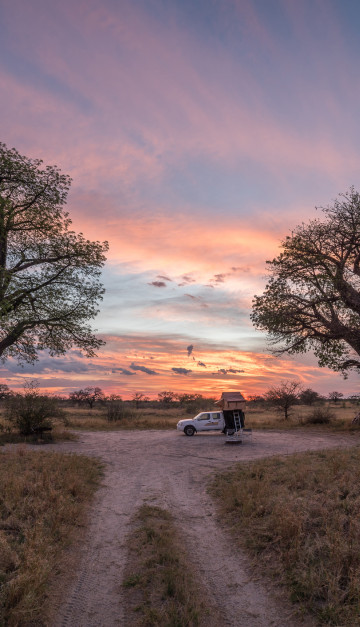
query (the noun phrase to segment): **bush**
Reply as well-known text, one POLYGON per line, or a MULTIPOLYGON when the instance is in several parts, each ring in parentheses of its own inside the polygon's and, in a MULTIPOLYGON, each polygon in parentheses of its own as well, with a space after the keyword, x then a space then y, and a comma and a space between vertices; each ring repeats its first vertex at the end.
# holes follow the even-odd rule
POLYGON ((307 424, 329 424, 332 420, 336 419, 336 415, 328 408, 324 407, 318 407, 311 412, 303 421, 307 424))
POLYGON ((126 405, 123 401, 117 400, 108 401, 106 405, 107 413, 107 420, 110 422, 117 422, 126 419, 132 419, 137 416, 136 411, 132 408, 126 405))
POLYGON ((62 417, 63 413, 59 407, 57 400, 48 396, 40 394, 36 383, 32 382, 26 385, 24 394, 19 393, 9 397, 6 402, 5 415, 6 419, 18 430, 21 435, 31 435, 42 429, 52 428, 52 419, 56 417, 62 417))

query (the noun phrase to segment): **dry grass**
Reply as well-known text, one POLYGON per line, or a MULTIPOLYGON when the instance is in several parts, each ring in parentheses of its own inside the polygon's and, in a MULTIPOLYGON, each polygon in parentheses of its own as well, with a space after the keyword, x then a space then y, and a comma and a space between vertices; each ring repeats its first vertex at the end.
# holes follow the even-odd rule
POLYGON ((324 625, 351 626, 360 625, 360 448, 300 454, 289 457, 278 457, 236 466, 232 471, 219 475, 212 484, 211 491, 217 500, 223 520, 228 524, 238 543, 248 548, 262 569, 274 576, 288 587, 292 600, 299 603, 318 618, 319 623, 324 625))
MULTIPOLYGON (((106 409, 97 407, 92 410, 84 408, 68 408, 66 412, 66 426, 73 429, 100 430, 106 430, 137 429, 141 430, 154 429, 175 429, 178 420, 192 417, 183 409, 178 408, 162 409, 144 409, 134 410, 134 417, 116 422, 109 422, 106 418, 106 409)), ((272 409, 265 409, 260 406, 256 407, 248 406, 246 410, 246 426, 255 429, 279 429, 318 428, 325 429, 331 431, 356 431, 360 429, 360 425, 351 425, 351 421, 360 408, 350 403, 339 402, 330 404, 326 403, 323 408, 334 416, 328 424, 311 424, 307 422, 309 417, 314 411, 315 407, 303 406, 295 406, 292 411, 290 420, 285 421, 281 415, 272 409)))
MULTIPOLYGON (((180 408, 160 409, 132 409, 132 416, 118 421, 108 421, 105 407, 95 407, 91 409, 83 407, 80 408, 66 408, 64 421, 55 420, 52 436, 55 441, 74 437, 69 433, 69 429, 78 430, 105 431, 122 430, 175 429, 178 420, 193 417, 180 408)), ((334 417, 328 424, 309 424, 308 420, 315 408, 307 406, 295 406, 292 411, 290 420, 285 421, 281 415, 272 409, 249 405, 246 409, 246 426, 255 429, 278 429, 319 428, 331 431, 356 431, 360 429, 360 425, 351 425, 351 421, 359 410, 359 407, 348 402, 339 401, 339 403, 325 404, 321 409, 332 413, 334 417)), ((26 441, 24 437, 19 437, 14 430, 8 431, 9 426, 0 416, 0 443, 26 441)), ((33 437, 28 437, 28 441, 33 441, 33 437)))
POLYGON ((137 429, 141 430, 154 429, 174 429, 179 419, 184 418, 184 412, 178 409, 159 410, 145 409, 134 410, 134 416, 116 422, 107 420, 105 408, 93 408, 92 410, 84 408, 70 408, 66 410, 65 423, 67 427, 73 429, 98 430, 124 430, 137 429))
POLYGON ((134 529, 129 539, 129 559, 123 584, 126 591, 128 611, 128 624, 135 626, 151 626, 155 625, 171 627, 201 626, 209 623, 209 610, 206 604, 206 596, 195 576, 183 548, 170 513, 158 507, 143 505, 136 516, 134 529))
POLYGON ((359 425, 352 425, 351 423, 356 414, 359 410, 359 406, 348 402, 341 401, 337 403, 326 403, 321 407, 300 405, 294 406, 291 410, 289 420, 284 420, 284 417, 272 408, 268 409, 260 406, 253 406, 249 405, 246 409, 246 426, 255 429, 292 429, 305 428, 309 429, 314 428, 322 428, 331 431, 359 431, 359 425), (328 412, 332 417, 328 423, 319 424, 312 424, 308 422, 310 417, 316 410, 321 408, 323 412, 328 412))
POLYGON ((97 487, 101 473, 99 464, 96 460, 78 456, 38 452, 26 452, 22 447, 5 451, 0 456, 0 625, 16 626, 33 624, 42 625, 41 618, 42 608, 50 575, 52 574, 61 550, 68 542, 75 529, 83 524, 85 507, 97 487))

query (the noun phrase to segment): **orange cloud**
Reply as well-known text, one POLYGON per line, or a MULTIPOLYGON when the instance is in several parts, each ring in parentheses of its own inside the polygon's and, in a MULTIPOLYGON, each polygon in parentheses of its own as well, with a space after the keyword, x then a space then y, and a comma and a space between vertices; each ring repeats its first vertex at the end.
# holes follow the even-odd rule
MULTIPOLYGON (((254 352, 234 347, 192 339, 193 349, 189 355, 189 339, 139 334, 131 334, 124 336, 107 336, 107 344, 99 357, 89 360, 83 359, 76 351, 62 359, 48 359, 45 363, 39 362, 33 370, 28 366, 22 375, 1 368, 2 379, 15 389, 23 386, 24 379, 38 378, 42 389, 62 394, 90 385, 100 386, 108 393, 118 393, 124 398, 131 398, 136 391, 155 398, 161 390, 170 390, 179 393, 200 393, 205 396, 219 397, 223 391, 240 390, 247 397, 253 394, 261 394, 280 381, 290 379, 299 381, 305 387, 310 387, 324 394, 339 386, 338 375, 325 369, 320 369, 313 364, 302 362, 298 359, 277 358, 266 353, 254 352)), ((356 385, 354 378, 341 387, 349 393, 355 393, 356 385)))
POLYGON ((278 252, 278 235, 261 229, 259 225, 250 226, 254 219, 250 218, 231 218, 198 216, 185 214, 169 215, 160 209, 151 213, 136 211, 119 211, 117 216, 113 201, 92 193, 77 193, 71 197, 78 216, 73 224, 78 228, 82 228, 88 236, 98 239, 108 239, 110 243, 109 259, 111 263, 126 263, 142 271, 156 271, 155 280, 159 272, 166 272, 167 277, 180 283, 185 279, 185 283, 200 280, 207 283, 213 281, 223 273, 227 281, 238 281, 239 276, 245 283, 259 272, 264 272, 264 260, 278 252), (104 216, 102 221, 93 221, 96 214, 104 216))

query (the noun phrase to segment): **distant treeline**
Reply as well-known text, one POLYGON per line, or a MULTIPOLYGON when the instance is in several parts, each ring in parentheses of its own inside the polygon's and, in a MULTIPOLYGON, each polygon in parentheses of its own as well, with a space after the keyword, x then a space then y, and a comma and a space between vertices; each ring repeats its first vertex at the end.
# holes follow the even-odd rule
MULTIPOLYGON (((120 402, 138 409, 145 408, 171 408, 182 407, 192 411, 207 409, 213 407, 218 399, 214 397, 208 397, 195 393, 178 393, 171 391, 163 391, 158 393, 156 399, 151 399, 143 393, 137 392, 133 393, 132 398, 124 400, 120 394, 107 394, 99 387, 89 386, 70 393, 67 397, 54 394, 49 395, 43 394, 59 401, 62 405, 75 406, 87 406, 91 408, 112 403, 120 402)), ((343 393, 334 391, 325 396, 309 388, 305 389, 295 382, 291 381, 285 381, 276 386, 272 387, 262 395, 248 395, 246 398, 248 406, 273 406, 280 397, 291 396, 291 405, 313 405, 322 404, 328 401, 336 403, 340 401, 347 401, 360 405, 360 394, 345 397, 343 393)), ((12 391, 6 384, 0 384, 0 401, 20 393, 12 391)))

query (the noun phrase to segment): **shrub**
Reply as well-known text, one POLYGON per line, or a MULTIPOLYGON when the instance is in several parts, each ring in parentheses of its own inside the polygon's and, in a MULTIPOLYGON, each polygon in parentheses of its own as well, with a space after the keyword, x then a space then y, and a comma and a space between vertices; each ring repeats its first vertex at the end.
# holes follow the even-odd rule
POLYGON ((108 401, 106 405, 107 413, 107 420, 110 422, 116 422, 121 421, 125 419, 132 419, 137 416, 136 411, 132 408, 126 405, 123 401, 119 400, 115 400, 111 401, 108 401))
POLYGON ((36 433, 37 430, 52 428, 52 418, 58 417, 62 417, 63 413, 59 407, 57 400, 48 396, 40 394, 37 384, 32 381, 26 385, 24 394, 19 393, 9 397, 6 402, 5 416, 8 421, 18 430, 21 435, 30 435, 36 433))
POLYGON ((329 424, 332 420, 336 419, 336 415, 329 408, 323 407, 316 407, 303 421, 307 424, 329 424))

